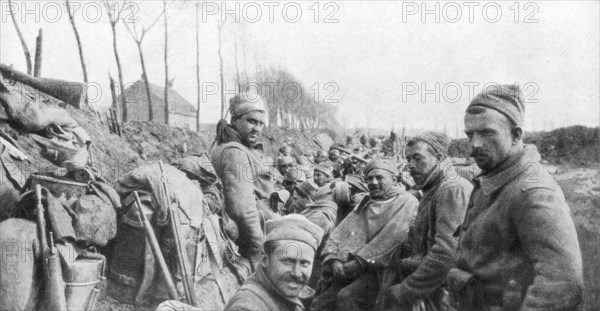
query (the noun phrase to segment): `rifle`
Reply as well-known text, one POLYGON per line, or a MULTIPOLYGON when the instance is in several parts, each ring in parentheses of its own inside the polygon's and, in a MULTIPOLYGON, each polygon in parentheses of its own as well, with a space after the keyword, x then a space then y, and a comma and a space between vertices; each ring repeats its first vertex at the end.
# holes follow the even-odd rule
POLYGON ((46 227, 44 215, 44 208, 42 202, 41 184, 36 184, 35 189, 37 200, 37 219, 39 239, 42 252, 42 261, 43 265, 46 302, 48 310, 67 310, 67 305, 65 295, 65 285, 63 281, 62 270, 59 257, 54 246, 54 244, 52 232, 50 232, 50 248, 48 245, 46 234, 46 227))
POLYGON ((168 188, 166 176, 165 177, 162 161, 159 161, 159 165, 161 173, 161 180, 163 187, 164 195, 166 202, 162 203, 165 204, 169 214, 171 228, 175 241, 176 249, 180 271, 181 271, 181 277, 186 298, 186 302, 191 305, 196 305, 194 297, 192 293, 192 289, 190 285, 189 275, 187 271, 187 257, 184 249, 181 242, 178 226, 176 222, 176 215, 174 210, 171 206, 171 201, 168 188))
POLYGON ((158 264, 160 270, 164 278, 170 298, 178 301, 179 296, 176 289, 174 284, 170 273, 164 258, 161 251, 156 237, 151 224, 142 210, 142 204, 137 192, 138 191, 134 191, 136 209, 138 218, 143 225, 145 230, 147 239, 153 254, 158 264))

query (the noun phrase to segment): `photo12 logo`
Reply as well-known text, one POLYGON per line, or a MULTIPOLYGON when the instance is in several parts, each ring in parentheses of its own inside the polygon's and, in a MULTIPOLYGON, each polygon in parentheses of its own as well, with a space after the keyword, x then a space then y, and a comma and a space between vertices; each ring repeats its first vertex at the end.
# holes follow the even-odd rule
POLYGON ((412 22, 419 22, 424 23, 433 22, 438 23, 442 22, 451 23, 455 23, 467 21, 471 24, 482 20, 488 23, 496 23, 502 20, 503 17, 508 18, 508 21, 516 23, 538 23, 539 21, 536 17, 539 10, 539 5, 535 2, 450 2, 424 1, 422 2, 402 2, 402 10, 401 14, 403 23, 412 22))
MULTIPOLYGON (((431 83, 423 82, 403 82, 401 89, 402 103, 414 102, 427 103, 438 103, 443 102, 447 103, 470 102, 477 94, 475 89, 481 86, 481 92, 486 93, 494 89, 499 88, 500 84, 495 82, 491 82, 484 84, 477 82, 465 82, 461 83, 455 82, 442 83, 438 82, 431 83)), ((536 103, 540 103, 536 96, 539 91, 539 85, 534 82, 528 82, 521 84, 515 82, 513 85, 518 86, 522 89, 523 94, 523 102, 527 104, 536 103)))
POLYGON ((336 2, 242 2, 225 1, 221 2, 202 2, 202 23, 208 22, 209 17, 218 18, 219 22, 224 23, 228 21, 254 23, 268 21, 270 24, 278 21, 284 21, 290 23, 297 23, 303 18, 309 18, 315 23, 338 23, 337 14, 340 8, 336 2))
POLYGON ((2 1, 1 7, 2 23, 8 22, 12 14, 17 21, 24 23, 39 23, 42 21, 50 23, 56 23, 64 19, 69 19, 69 13, 77 19, 81 18, 84 22, 91 23, 96 23, 100 21, 105 14, 110 13, 115 17, 117 12, 122 12, 120 16, 125 23, 134 23, 138 21, 137 16, 139 9, 137 2, 125 1, 121 2, 117 1, 112 2, 90 1, 68 1, 68 7, 64 1, 32 1, 10 2, 2 1))

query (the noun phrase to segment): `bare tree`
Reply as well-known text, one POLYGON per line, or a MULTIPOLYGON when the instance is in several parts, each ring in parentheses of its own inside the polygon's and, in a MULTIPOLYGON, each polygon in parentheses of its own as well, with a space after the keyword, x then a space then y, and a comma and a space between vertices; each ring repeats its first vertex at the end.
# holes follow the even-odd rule
POLYGON ((134 25, 130 26, 125 20, 123 21, 129 33, 137 46, 141 64, 142 70, 142 75, 145 85, 148 103, 149 121, 154 121, 154 115, 151 98, 150 90, 150 86, 145 64, 143 52, 142 48, 143 40, 148 32, 156 23, 164 13, 164 9, 155 20, 147 27, 144 26, 140 32, 137 31, 136 23, 130 23, 134 25))
POLYGON ((167 5, 166 0, 163 0, 164 27, 164 60, 165 76, 164 99, 164 104, 165 124, 169 125, 169 117, 170 107, 168 97, 168 92, 170 85, 169 81, 168 66, 168 26, 167 9, 167 5))
POLYGON ((33 73, 34 77, 40 77, 41 73, 42 65, 42 47, 43 39, 42 28, 40 28, 39 31, 36 41, 35 59, 33 73))
POLYGON ((24 39, 21 31, 17 23, 14 13, 12 2, 13 1, 9 0, 8 3, 8 9, 10 14, 13 21, 14 26, 21 43, 24 52, 27 68, 27 74, 31 75, 32 73, 32 64, 31 55, 26 43, 24 39))
MULTIPOLYGON (((67 11, 71 25, 72 26, 76 41, 79 53, 80 61, 82 69, 83 79, 84 83, 88 84, 88 78, 86 64, 85 64, 83 51, 81 41, 77 27, 74 18, 74 13, 71 9, 69 2, 69 0, 66 0, 66 3, 67 11)), ((88 104, 88 99, 86 95, 85 103, 88 104)))
POLYGON ((220 78, 221 100, 221 118, 222 120, 225 116, 225 108, 226 106, 225 101, 224 80, 223 66, 222 47, 222 34, 223 22, 218 22, 217 27, 218 25, 218 52, 220 67, 220 78))
POLYGON ((196 122, 197 132, 200 132, 200 113, 201 96, 200 73, 200 66, 199 61, 200 63, 199 52, 199 11, 200 3, 197 1, 195 5, 196 9, 196 67, 197 89, 197 107, 196 122))
POLYGON ((234 53, 235 57, 234 57, 236 72, 236 92, 239 94, 241 86, 240 88, 241 83, 240 78, 240 72, 238 62, 238 44, 237 31, 234 35, 234 53))
POLYGON ((117 43, 116 26, 120 19, 122 11, 125 9, 125 0, 121 3, 123 4, 115 3, 111 6, 108 0, 104 0, 104 6, 106 7, 108 18, 109 16, 109 22, 111 26, 113 39, 113 48, 118 71, 119 86, 120 90, 121 98, 121 109, 119 109, 118 105, 115 101, 117 113, 118 116, 121 112, 122 122, 127 122, 128 118, 128 109, 125 97, 124 81, 123 80, 122 69, 119 56, 117 47, 117 43))

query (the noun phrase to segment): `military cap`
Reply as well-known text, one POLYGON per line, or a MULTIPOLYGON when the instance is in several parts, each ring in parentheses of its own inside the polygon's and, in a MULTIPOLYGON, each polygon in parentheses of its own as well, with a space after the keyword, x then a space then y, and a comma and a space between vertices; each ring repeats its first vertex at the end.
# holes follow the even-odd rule
POLYGON ((291 214, 276 220, 270 220, 265 223, 265 229, 266 235, 265 242, 284 240, 290 240, 303 242, 311 246, 316 251, 321 242, 324 232, 319 226, 311 222, 304 216, 296 214, 291 214))
POLYGON ((300 168, 295 168, 297 169, 288 169, 286 172, 283 180, 285 181, 292 182, 300 183, 305 181, 306 177, 304 173, 300 168))
POLYGON ((365 166, 364 173, 366 176, 369 172, 374 169, 380 169, 385 170, 393 174, 393 176, 394 176, 398 175, 398 171, 396 162, 394 160, 382 159, 376 159, 371 161, 365 166))
POLYGON ((467 109, 474 106, 479 106, 493 109, 501 113, 510 121, 515 125, 520 126, 524 126, 524 106, 522 92, 518 85, 495 85, 488 87, 481 93, 474 97, 467 109))

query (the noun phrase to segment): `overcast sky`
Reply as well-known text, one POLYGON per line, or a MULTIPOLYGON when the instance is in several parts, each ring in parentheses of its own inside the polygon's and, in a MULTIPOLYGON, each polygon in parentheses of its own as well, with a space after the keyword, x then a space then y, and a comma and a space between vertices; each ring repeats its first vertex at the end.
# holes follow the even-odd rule
MULTIPOLYGON (((599 5, 598 1, 484 2, 400 2, 393 1, 283 2, 239 2, 203 1, 204 15, 200 15, 200 63, 203 86, 207 91, 219 82, 217 22, 224 18, 215 8, 225 8, 232 13, 225 16, 223 52, 228 93, 232 93, 235 74, 233 39, 238 36, 238 66, 252 76, 257 66, 281 66, 299 78, 319 99, 337 103, 339 111, 338 119, 348 127, 396 128, 445 129, 453 136, 458 132, 462 135, 462 120, 464 109, 474 94, 480 92, 485 85, 519 83, 526 98, 527 130, 540 130, 576 124, 598 126, 600 122, 599 5)), ((33 55, 38 28, 42 28, 44 33, 42 76, 71 80, 82 80, 76 44, 63 1, 14 1, 18 22, 33 55)), ((71 1, 78 9, 75 13, 91 82, 100 87, 100 94, 91 89, 90 98, 98 105, 109 105, 108 74, 117 77, 110 28, 102 2, 71 1)), ((175 78, 174 87, 182 96, 195 105, 197 96, 195 70, 195 6, 191 2, 168 1, 170 76, 175 78)), ((163 86, 164 77, 163 56, 164 28, 162 18, 147 34, 143 44, 150 81, 163 86)), ((23 52, 7 10, 7 1, 2 1, 0 37, 1 41, 0 61, 25 71, 23 52)), ((118 43, 126 84, 140 78, 141 68, 135 45, 122 23, 118 27, 118 43)), ((162 0, 135 4, 135 12, 125 12, 124 18, 139 30, 157 17, 162 6, 162 0)), ((202 123, 215 123, 219 118, 220 95, 207 93, 201 105, 202 123)))

